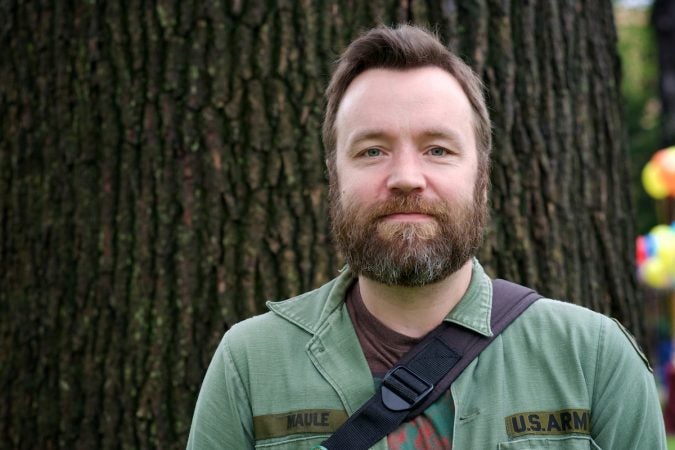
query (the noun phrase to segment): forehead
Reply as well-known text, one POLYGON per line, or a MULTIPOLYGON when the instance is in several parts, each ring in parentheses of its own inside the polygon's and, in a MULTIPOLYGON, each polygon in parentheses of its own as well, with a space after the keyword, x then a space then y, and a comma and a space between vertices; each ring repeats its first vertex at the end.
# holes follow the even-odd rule
POLYGON ((347 88, 337 111, 335 125, 338 147, 349 139, 350 135, 361 132, 365 129, 387 132, 403 132, 416 133, 421 128, 440 129, 447 128, 456 134, 465 135, 468 144, 476 145, 473 133, 473 117, 471 105, 458 81, 446 71, 437 67, 424 67, 413 69, 400 70, 386 69, 370 69, 358 75, 347 88))

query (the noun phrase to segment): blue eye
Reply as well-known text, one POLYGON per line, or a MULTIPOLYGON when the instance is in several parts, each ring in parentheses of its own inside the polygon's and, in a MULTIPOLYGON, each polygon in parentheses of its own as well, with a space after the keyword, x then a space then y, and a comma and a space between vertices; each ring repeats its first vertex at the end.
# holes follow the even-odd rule
POLYGON ((368 148, 365 153, 366 156, 371 157, 376 157, 381 155, 381 153, 380 149, 376 148, 368 148))
POLYGON ((434 147, 429 150, 429 154, 433 156, 443 156, 447 154, 447 150, 441 147, 434 147))

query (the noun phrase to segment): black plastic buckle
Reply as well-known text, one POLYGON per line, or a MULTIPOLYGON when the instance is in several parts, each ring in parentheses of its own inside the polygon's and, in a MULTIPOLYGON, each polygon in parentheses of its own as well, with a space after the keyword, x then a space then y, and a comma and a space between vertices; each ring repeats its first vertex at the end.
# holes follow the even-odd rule
POLYGON ((385 376, 383 380, 381 390, 383 403, 389 410, 396 411, 403 411, 412 409, 418 405, 425 399, 434 388, 433 384, 428 382, 417 375, 404 366, 399 365, 391 369, 385 376))

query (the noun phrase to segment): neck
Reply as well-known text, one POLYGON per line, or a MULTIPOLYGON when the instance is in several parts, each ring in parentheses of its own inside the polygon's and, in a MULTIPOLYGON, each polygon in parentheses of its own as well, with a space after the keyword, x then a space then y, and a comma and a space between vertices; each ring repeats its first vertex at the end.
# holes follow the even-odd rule
POLYGON ((417 338, 425 335, 440 324, 458 303, 468 288, 471 279, 472 267, 472 261, 468 260, 457 272, 436 283, 420 287, 407 287, 386 285, 359 275, 359 288, 365 306, 378 320, 391 329, 401 334, 417 338))

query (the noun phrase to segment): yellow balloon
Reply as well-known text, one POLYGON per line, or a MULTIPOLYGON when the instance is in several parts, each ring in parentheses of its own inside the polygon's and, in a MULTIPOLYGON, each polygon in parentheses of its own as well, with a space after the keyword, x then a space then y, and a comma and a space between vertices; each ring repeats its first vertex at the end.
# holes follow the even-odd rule
POLYGON ((664 233, 658 238, 657 249, 656 249, 658 258, 665 264, 670 276, 675 275, 675 233, 672 232, 668 233, 664 233))
POLYGON ((662 179, 661 170, 650 161, 644 166, 642 173, 642 183, 647 193, 652 197, 658 199, 664 199, 668 194, 668 189, 662 179))
POLYGON ((657 240, 664 236, 670 237, 671 236, 675 236, 675 231, 668 225, 660 224, 655 226, 650 230, 650 234, 657 240))
POLYGON ((646 284, 654 288, 664 288, 668 287, 670 283, 670 279, 667 268, 663 261, 658 257, 653 257, 644 262, 641 272, 642 278, 646 284))
POLYGON ((675 232, 669 225, 661 224, 652 228, 649 234, 652 238, 654 254, 660 257, 665 263, 667 260, 664 256, 666 257, 670 255, 671 249, 675 244, 675 232))

